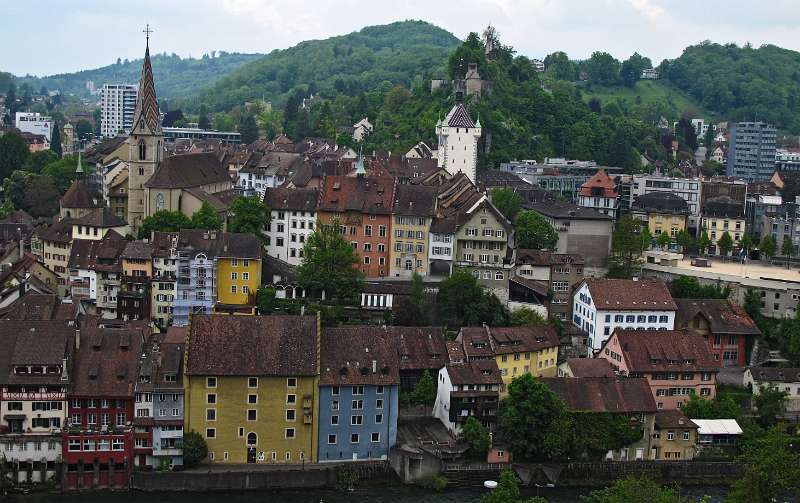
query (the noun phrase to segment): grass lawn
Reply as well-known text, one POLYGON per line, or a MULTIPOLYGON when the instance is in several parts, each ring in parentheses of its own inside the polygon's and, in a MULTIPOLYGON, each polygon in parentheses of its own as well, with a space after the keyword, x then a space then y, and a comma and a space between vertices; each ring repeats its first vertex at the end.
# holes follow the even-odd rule
POLYGON ((586 101, 593 97, 598 98, 603 105, 617 99, 624 100, 630 105, 636 104, 637 97, 641 97, 642 103, 655 102, 669 103, 676 116, 680 116, 682 112, 688 108, 696 109, 704 118, 715 119, 714 115, 701 107, 694 99, 682 91, 668 85, 665 81, 657 80, 639 80, 633 89, 624 86, 610 87, 595 86, 583 88, 583 94, 586 101))

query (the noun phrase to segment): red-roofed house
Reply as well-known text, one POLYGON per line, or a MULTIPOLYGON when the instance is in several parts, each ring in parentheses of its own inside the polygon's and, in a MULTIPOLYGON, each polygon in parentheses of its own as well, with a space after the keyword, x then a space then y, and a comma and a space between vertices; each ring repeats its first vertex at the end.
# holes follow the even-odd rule
POLYGON ((597 351, 617 327, 632 330, 674 330, 677 307, 666 285, 660 281, 646 280, 608 279, 586 278, 575 290, 573 297, 573 324, 587 332, 590 336, 589 345, 591 350, 597 351))
POLYGON ((604 358, 622 375, 645 378, 649 384, 658 409, 680 409, 692 393, 708 399, 715 398, 717 375, 720 369, 720 363, 714 359, 705 339, 699 334, 683 330, 652 331, 644 330, 625 330, 617 329, 605 343, 598 354, 598 358, 604 358))
POLYGON ((600 170, 586 182, 581 187, 578 200, 578 205, 580 206, 594 209, 599 212, 610 216, 616 218, 618 206, 618 194, 616 182, 607 174, 602 170, 600 170))

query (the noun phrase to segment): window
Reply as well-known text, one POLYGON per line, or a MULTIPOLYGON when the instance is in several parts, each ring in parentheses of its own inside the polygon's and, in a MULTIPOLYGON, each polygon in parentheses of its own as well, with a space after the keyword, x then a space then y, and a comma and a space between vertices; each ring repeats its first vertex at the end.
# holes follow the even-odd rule
POLYGON ((375 424, 382 424, 383 422, 383 414, 376 414, 375 417, 375 424))
POLYGON ((332 396, 338 396, 339 394, 339 386, 332 386, 331 391, 332 396))
POLYGON ((382 409, 383 407, 383 399, 376 399, 376 409, 382 409))
POLYGON ((360 441, 360 435, 357 433, 352 433, 351 436, 351 443, 359 443, 360 441))
POLYGON ((339 416, 337 415, 332 415, 331 418, 331 425, 336 426, 339 424, 339 416))
POLYGON ((207 377, 206 387, 209 388, 216 388, 217 384, 217 378, 215 377, 207 377))
POLYGON ((352 394, 355 395, 362 395, 364 394, 364 390, 363 386, 353 386, 352 389, 352 394))
POLYGON ((207 409, 206 412, 206 420, 209 421, 215 421, 216 419, 216 409, 207 409))
POLYGON ((286 421, 295 421, 296 417, 296 410, 294 409, 287 409, 286 412, 286 421))
POLYGON ((258 378, 254 377, 249 377, 248 380, 248 388, 257 388, 258 386, 258 378))
POLYGON ((675 435, 674 431, 669 431, 667 436, 667 440, 671 440, 670 441, 674 440, 675 436, 675 435))
POLYGON ((258 396, 255 394, 248 394, 247 404, 256 404, 258 396))
POLYGON ((207 403, 210 404, 216 404, 217 402, 217 395, 214 393, 211 393, 207 394, 207 403))
POLYGON ((690 435, 689 431, 684 431, 683 434, 683 440, 688 441, 690 436, 690 435))
POLYGON ((206 438, 212 439, 210 438, 216 438, 216 429, 214 428, 207 428, 206 431, 206 438))
POLYGON ((372 433, 371 434, 371 442, 375 443, 380 442, 380 433, 378 432, 374 432, 372 433))
POLYGON ((247 412, 247 421, 256 421, 257 419, 257 410, 255 409, 248 409, 247 412))
POLYGON ((295 428, 286 428, 285 431, 285 438, 288 439, 294 439, 295 437, 295 428))
POLYGON ((337 435, 335 434, 329 434, 328 437, 328 444, 331 445, 335 445, 337 442, 337 435))
POLYGON ((287 378, 287 387, 296 387, 297 385, 297 378, 287 378))
POLYGON ((352 415, 351 418, 351 425, 362 425, 363 423, 363 416, 361 415, 352 415))
POLYGON ((231 280, 237 280, 238 278, 238 273, 236 272, 231 272, 231 280))
POLYGON ((294 394, 287 394, 286 404, 292 404, 296 403, 296 395, 294 394))
POLYGON ((338 411, 339 409, 339 401, 337 400, 333 400, 331 403, 331 410, 334 411, 338 411))

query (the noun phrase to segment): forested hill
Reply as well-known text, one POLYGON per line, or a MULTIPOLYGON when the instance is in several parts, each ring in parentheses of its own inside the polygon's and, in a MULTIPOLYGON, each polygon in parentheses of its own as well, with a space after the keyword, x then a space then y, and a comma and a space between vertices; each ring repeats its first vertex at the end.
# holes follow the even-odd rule
POLYGON ((306 41, 288 49, 275 51, 238 69, 212 86, 192 101, 191 105, 206 104, 211 111, 228 110, 244 102, 262 98, 271 100, 281 106, 290 93, 297 87, 302 86, 310 93, 331 96, 338 94, 356 95, 361 92, 375 90, 381 83, 400 84, 410 88, 415 79, 419 84, 443 67, 448 55, 461 42, 447 31, 422 21, 403 21, 386 25, 367 27, 357 32, 321 40, 306 41))
MULTIPOLYGON (((158 54, 151 55, 152 64, 158 97, 168 99, 187 96, 197 92, 243 65, 260 58, 262 54, 249 54, 218 52, 211 55, 205 55, 200 58, 182 58, 176 55, 158 54)), ((86 81, 93 81, 98 88, 106 83, 119 83, 138 84, 141 72, 142 60, 119 60, 114 64, 95 69, 43 77, 20 77, 15 80, 18 85, 28 82, 37 91, 43 86, 50 90, 59 89, 63 93, 86 94, 86 81)), ((0 88, 5 91, 7 86, 0 88)))
POLYGON ((765 45, 755 49, 749 46, 739 47, 734 44, 723 45, 707 42, 686 48, 681 56, 673 60, 665 60, 659 67, 662 77, 672 85, 687 92, 706 108, 729 120, 761 120, 769 122, 796 134, 800 133, 800 53, 772 45, 765 45))

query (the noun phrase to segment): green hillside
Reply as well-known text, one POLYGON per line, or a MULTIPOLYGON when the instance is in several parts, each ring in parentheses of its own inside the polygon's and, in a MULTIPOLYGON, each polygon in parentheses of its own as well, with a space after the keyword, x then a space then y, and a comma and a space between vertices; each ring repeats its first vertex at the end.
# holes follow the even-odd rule
POLYGON ((710 119, 716 118, 716 114, 706 109, 689 95, 661 80, 638 80, 634 87, 620 86, 609 87, 595 86, 584 89, 583 96, 587 102, 593 98, 599 99, 604 108, 614 103, 626 114, 634 114, 649 122, 657 121, 662 115, 670 121, 678 119, 685 111, 692 115, 698 115, 710 119))
POLYGON ((730 120, 763 120, 796 134, 800 132, 800 52, 790 50, 771 45, 765 45, 756 49, 748 45, 741 47, 731 44, 722 45, 708 42, 687 47, 679 58, 662 62, 659 67, 662 77, 672 85, 686 92, 706 108, 717 112, 730 120))
POLYGON ((422 21, 404 21, 386 25, 367 27, 357 32, 321 40, 306 41, 288 49, 275 51, 238 69, 209 88, 191 101, 194 106, 205 103, 211 111, 228 110, 246 101, 264 98, 281 105, 292 91, 300 87, 310 93, 331 96, 338 94, 356 95, 361 92, 370 91, 387 82, 389 88, 397 83, 410 87, 416 80, 420 84, 433 73, 442 69, 448 55, 461 41, 447 31, 422 21))
MULTIPOLYGON (((171 99, 193 94, 247 63, 257 59, 262 55, 219 52, 213 58, 207 54, 200 58, 182 58, 176 55, 156 54, 151 56, 152 65, 159 98, 171 99)), ((92 80, 98 88, 107 83, 126 83, 137 84, 141 75, 142 59, 119 61, 114 64, 95 69, 43 77, 20 77, 15 79, 18 86, 27 82, 37 91, 43 86, 50 90, 60 89, 62 93, 83 95, 87 93, 85 86, 86 82, 92 80)))

